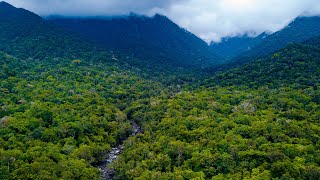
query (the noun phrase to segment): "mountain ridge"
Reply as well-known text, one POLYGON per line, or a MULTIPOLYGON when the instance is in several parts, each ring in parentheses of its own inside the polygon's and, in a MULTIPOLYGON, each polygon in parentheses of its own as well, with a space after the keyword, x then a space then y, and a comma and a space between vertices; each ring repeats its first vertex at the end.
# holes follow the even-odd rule
POLYGON ((173 63, 178 66, 191 65, 195 65, 199 67, 205 65, 221 63, 221 58, 216 55, 211 51, 206 42, 199 38, 195 35, 182 28, 163 15, 157 14, 152 17, 133 15, 135 16, 109 18, 107 19, 100 18, 96 19, 92 18, 70 18, 66 17, 62 18, 49 18, 48 21, 55 23, 67 29, 81 34, 86 38, 97 42, 107 48, 124 52, 129 55, 132 55, 145 60, 154 61, 151 63, 173 63))
MULTIPOLYGON (((102 49, 97 48, 95 43, 90 43, 72 33, 43 20, 37 21, 38 17, 10 14, 6 18, 0 19, 0 175, 0 179, 102 179, 101 172, 110 158, 114 161, 107 167, 107 171, 113 174, 115 179, 205 179, 220 180, 227 179, 320 179, 320 37, 314 37, 303 43, 286 45, 286 47, 257 60, 253 59, 245 64, 232 69, 211 73, 207 77, 195 76, 200 71, 190 68, 187 73, 182 73, 179 68, 164 73, 144 70, 128 64, 133 59, 102 49), (129 135, 139 133, 122 143, 129 135)), ((168 42, 163 36, 155 37, 162 30, 173 33, 173 40, 184 29, 178 29, 162 17, 155 22, 146 18, 142 20, 138 18, 134 24, 121 20, 125 27, 132 25, 138 33, 129 34, 133 41, 143 39, 138 44, 149 40, 156 43, 149 55, 158 55, 160 50, 168 56, 170 51, 159 49, 168 42), (150 24, 146 41, 139 24, 150 24), (163 29, 153 28, 155 24, 163 29)), ((165 47, 180 51, 180 41, 189 41, 193 36, 185 34, 165 47)), ((187 53, 181 53, 179 59, 189 58, 194 60, 194 56, 188 57, 190 47, 192 53, 203 52, 192 46, 186 46, 187 53)), ((141 45, 140 52, 147 51, 149 47, 141 45)), ((144 61, 139 65, 146 66, 148 61, 144 61)), ((202 41, 195 41, 201 47, 202 41)), ((127 36, 126 28, 122 32, 127 36)), ((164 63, 157 65, 166 67, 164 63)))
POLYGON ((237 62, 242 63, 249 61, 251 59, 255 59, 266 56, 274 52, 283 48, 287 45, 291 43, 302 43, 310 38, 315 37, 320 35, 320 16, 299 16, 294 19, 287 25, 281 29, 273 33, 263 33, 257 36, 250 36, 246 34, 241 36, 237 36, 229 38, 227 37, 222 39, 221 43, 212 43, 210 45, 214 52, 226 58, 226 62, 237 63, 237 62))
POLYGON ((250 49, 249 51, 244 52, 234 59, 234 61, 244 62, 248 60, 266 56, 282 48, 291 43, 301 43, 309 39, 320 35, 320 16, 316 16, 306 17, 300 16, 294 19, 294 20, 281 30, 269 35, 258 44, 250 49))
POLYGON ((253 36, 246 34, 241 36, 229 37, 222 38, 221 42, 217 43, 212 42, 211 41, 210 46, 213 50, 215 52, 229 60, 239 55, 244 52, 248 51, 249 50, 253 47, 260 43, 268 36, 270 35, 265 32, 263 33, 262 33, 257 36, 253 36))

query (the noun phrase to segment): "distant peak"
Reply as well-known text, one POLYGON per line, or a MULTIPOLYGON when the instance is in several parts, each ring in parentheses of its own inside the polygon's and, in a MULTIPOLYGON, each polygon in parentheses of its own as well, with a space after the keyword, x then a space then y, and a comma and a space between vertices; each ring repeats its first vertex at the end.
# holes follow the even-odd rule
POLYGON ((133 12, 131 12, 130 11, 129 16, 132 16, 137 17, 135 16, 139 17, 142 16, 138 14, 133 12))
POLYGON ((29 11, 22 8, 17 8, 10 4, 4 1, 0 1, 0 15, 1 13, 0 20, 3 21, 5 20, 13 22, 14 19, 24 20, 28 18, 32 18, 33 20, 42 21, 42 18, 34 13, 29 11))
POLYGON ((157 13, 153 16, 158 17, 166 17, 164 15, 157 13))
POLYGON ((169 18, 164 15, 156 13, 154 16, 156 18, 169 19, 169 18))
POLYGON ((319 21, 320 20, 320 16, 300 16, 298 17, 293 20, 292 20, 291 24, 294 23, 300 22, 311 21, 319 21))
POLYGON ((1 1, 0 3, 0 7, 9 7, 13 8, 15 7, 10 4, 4 1, 1 1))
POLYGON ((155 14, 153 17, 153 19, 160 21, 174 23, 175 24, 173 21, 166 16, 161 14, 155 14))

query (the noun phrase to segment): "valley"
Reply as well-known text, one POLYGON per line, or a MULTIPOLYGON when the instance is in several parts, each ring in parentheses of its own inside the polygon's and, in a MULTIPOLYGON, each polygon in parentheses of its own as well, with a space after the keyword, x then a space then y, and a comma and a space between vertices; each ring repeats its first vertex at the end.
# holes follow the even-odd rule
MULTIPOLYGON (((123 151, 123 144, 121 144, 114 148, 109 152, 106 160, 102 160, 102 162, 98 167, 102 174, 102 179, 113 179, 115 175, 115 173, 113 169, 109 168, 109 165, 119 157, 123 151)), ((136 122, 131 121, 132 131, 131 137, 133 137, 137 135, 139 133, 141 133, 141 127, 135 123, 136 122)))
POLYGON ((226 38, 220 43, 210 45, 195 35, 179 26, 165 16, 158 14, 150 17, 131 14, 126 17, 103 18, 99 17, 83 18, 56 16, 41 17, 30 11, 15 7, 5 2, 0 3, 0 179, 138 179, 194 179, 275 179, 320 179, 320 44, 319 17, 298 17, 287 27, 271 34, 264 33, 256 37, 244 36, 226 38))

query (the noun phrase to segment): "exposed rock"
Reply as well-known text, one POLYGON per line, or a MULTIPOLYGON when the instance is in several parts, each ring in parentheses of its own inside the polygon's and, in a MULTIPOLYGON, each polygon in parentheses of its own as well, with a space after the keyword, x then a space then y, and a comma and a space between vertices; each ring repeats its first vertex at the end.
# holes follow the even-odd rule
MULTIPOLYGON (((104 180, 112 180, 116 174, 115 175, 115 171, 111 168, 109 166, 113 161, 117 159, 119 155, 123 152, 123 144, 120 145, 112 149, 109 153, 107 157, 109 157, 103 161, 98 167, 101 172, 102 178, 104 180)), ((141 127, 136 124, 137 123, 131 122, 133 132, 132 132, 131 136, 134 136, 141 132, 141 127)))
POLYGON ((252 101, 249 100, 242 102, 240 105, 236 106, 232 109, 232 112, 243 112, 247 114, 250 114, 255 112, 256 110, 254 106, 251 102, 252 101))
POLYGON ((2 126, 6 126, 7 124, 7 122, 9 118, 9 116, 6 116, 0 119, 0 128, 2 126))
POLYGON ((22 99, 18 101, 18 104, 22 105, 27 103, 27 102, 23 97, 22 99))

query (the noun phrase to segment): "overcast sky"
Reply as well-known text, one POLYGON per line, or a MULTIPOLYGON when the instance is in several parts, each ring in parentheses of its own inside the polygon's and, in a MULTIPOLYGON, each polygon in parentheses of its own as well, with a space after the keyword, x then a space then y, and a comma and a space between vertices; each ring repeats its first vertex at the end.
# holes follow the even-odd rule
POLYGON ((43 16, 52 15, 81 16, 102 16, 125 15, 131 12, 150 16, 156 13, 165 15, 172 19, 175 23, 197 35, 207 41, 218 41, 223 37, 240 35, 246 33, 257 34, 265 31, 272 32, 276 31, 282 28, 296 17, 300 15, 320 15, 320 0, 5 0, 18 7, 22 7, 43 16))

